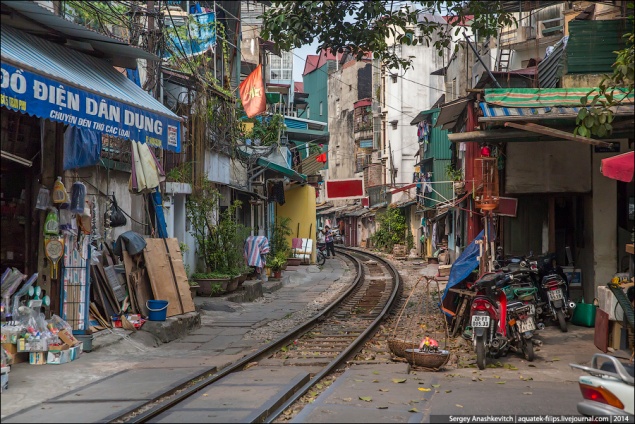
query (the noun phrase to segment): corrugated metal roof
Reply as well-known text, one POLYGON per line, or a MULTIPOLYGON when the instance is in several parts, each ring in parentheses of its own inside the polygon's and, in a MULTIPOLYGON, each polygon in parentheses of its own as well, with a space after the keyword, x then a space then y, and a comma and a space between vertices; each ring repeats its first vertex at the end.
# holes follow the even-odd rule
POLYGON ((612 64, 617 60, 614 52, 624 48, 624 43, 622 36, 626 31, 626 20, 605 20, 593 21, 571 20, 569 24, 569 39, 567 49, 567 74, 574 74, 612 73, 612 64))
POLYGON ((424 154, 424 159, 429 158, 434 158, 435 160, 442 159, 451 159, 451 143, 447 137, 448 131, 436 126, 438 118, 439 120, 440 112, 438 108, 432 115, 432 126, 430 130, 429 144, 427 149, 424 154))
POLYGON ((2 26, 0 48, 2 61, 34 72, 88 92, 93 92, 140 108, 158 113, 175 119, 181 119, 124 75, 118 72, 107 62, 31 35, 7 26, 2 26))
POLYGON ((538 64, 538 76, 539 86, 542 88, 556 88, 559 81, 562 75, 564 66, 564 60, 568 38, 568 36, 564 36, 559 42, 555 44, 552 52, 538 64))
POLYGON ((121 66, 136 69, 136 60, 125 60, 132 59, 160 60, 157 56, 141 49, 130 45, 125 41, 110 37, 65 19, 52 13, 47 9, 32 1, 2 1, 2 9, 10 8, 27 18, 27 20, 8 18, 6 19, 3 13, 2 26, 14 26, 27 32, 45 37, 49 35, 56 35, 62 34, 71 40, 88 42, 96 52, 100 53, 108 59, 112 59, 115 66, 121 66), (120 63, 123 58, 124 63, 120 63))

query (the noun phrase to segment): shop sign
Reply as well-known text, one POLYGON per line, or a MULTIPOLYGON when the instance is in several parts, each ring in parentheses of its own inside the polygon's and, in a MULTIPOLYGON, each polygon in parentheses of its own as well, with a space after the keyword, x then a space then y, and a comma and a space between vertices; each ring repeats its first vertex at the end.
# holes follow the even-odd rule
POLYGON ((90 130, 116 137, 128 139, 174 151, 179 153, 181 144, 180 122, 173 118, 136 107, 108 97, 80 89, 2 62, 0 81, 0 105, 16 111, 90 130))

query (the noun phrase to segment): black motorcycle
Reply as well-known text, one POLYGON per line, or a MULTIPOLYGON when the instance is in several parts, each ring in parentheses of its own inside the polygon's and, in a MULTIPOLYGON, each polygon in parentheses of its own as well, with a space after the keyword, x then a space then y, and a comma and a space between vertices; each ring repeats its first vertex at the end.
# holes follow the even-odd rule
POLYGON ((562 332, 568 332, 567 321, 571 319, 576 306, 575 302, 571 301, 569 295, 569 287, 566 275, 561 268, 557 264, 555 260, 555 255, 550 254, 540 258, 537 262, 539 271, 541 297, 544 305, 543 313, 555 321, 557 321, 562 332))

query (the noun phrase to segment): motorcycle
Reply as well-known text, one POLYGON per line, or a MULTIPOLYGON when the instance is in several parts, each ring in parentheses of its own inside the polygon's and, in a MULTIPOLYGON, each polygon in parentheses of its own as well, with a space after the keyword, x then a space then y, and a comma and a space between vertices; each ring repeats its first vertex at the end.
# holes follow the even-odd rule
POLYGON ((336 230, 333 230, 333 240, 334 244, 339 244, 344 245, 344 239, 342 235, 340 233, 338 229, 334 229, 336 230))
POLYGON ((538 264, 540 271, 540 284, 541 296, 544 303, 544 312, 555 321, 557 321, 562 332, 568 332, 567 322, 573 315, 576 304, 568 298, 568 283, 565 275, 559 267, 555 265, 555 260, 553 255, 547 255, 538 264))
POLYGON ((570 364, 571 367, 585 371, 589 376, 584 375, 579 377, 579 386, 584 400, 577 404, 577 411, 584 416, 631 416, 623 422, 632 422, 634 414, 634 364, 623 364, 614 357, 604 354, 598 353, 593 356, 590 367, 576 364, 570 364), (602 364, 598 366, 599 360, 603 360, 602 364))
POLYGON ((503 289, 515 279, 512 273, 491 273, 483 276, 468 288, 476 290, 477 294, 473 300, 470 311, 470 321, 473 333, 472 338, 477 357, 477 367, 482 370, 486 367, 486 356, 496 357, 507 354, 509 350, 516 352, 522 352, 524 357, 529 361, 533 361, 534 356, 532 336, 536 328, 535 317, 535 307, 531 301, 512 300, 508 303, 507 292, 503 289))
POLYGON ((318 265, 324 265, 326 261, 326 243, 322 243, 318 242, 317 244, 316 261, 318 265))

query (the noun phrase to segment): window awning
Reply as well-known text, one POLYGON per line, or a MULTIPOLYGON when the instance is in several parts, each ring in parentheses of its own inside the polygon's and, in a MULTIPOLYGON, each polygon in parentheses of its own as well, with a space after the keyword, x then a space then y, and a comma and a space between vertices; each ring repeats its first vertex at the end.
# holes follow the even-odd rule
POLYGON ((417 125, 418 123, 423 121, 427 115, 434 114, 432 113, 436 112, 440 109, 437 108, 424 111, 419 112, 417 116, 410 122, 410 125, 417 125))
POLYGON ((1 26, 1 97, 0 105, 12 110, 117 137, 128 139, 174 151, 180 153, 181 135, 180 118, 125 76, 117 71, 107 62, 31 35, 11 27, 1 26))
MULTIPOLYGON (((491 105, 502 107, 523 108, 538 108, 563 107, 577 107, 581 106, 581 98, 592 92, 589 96, 590 101, 597 92, 597 88, 587 87, 581 88, 539 88, 485 89, 485 102, 491 105)), ((635 97, 634 93, 628 93, 627 89, 617 88, 611 93, 614 99, 622 102, 622 104, 628 103, 632 104, 635 97)), ((604 100, 603 96, 598 100, 604 100)))
MULTIPOLYGON (((495 122, 518 121, 536 121, 548 119, 571 119, 575 120, 581 107, 510 107, 496 106, 485 102, 481 102, 480 107, 483 113, 483 117, 479 117, 479 122, 495 122)), ((633 105, 622 105, 611 108, 616 116, 632 116, 634 111, 633 105)))
POLYGON ((265 146, 239 146, 237 149, 241 156, 248 158, 254 155, 262 154, 257 158, 256 165, 263 167, 287 177, 296 182, 305 183, 307 179, 307 176, 299 173, 288 167, 283 156, 277 149, 272 152, 267 154, 269 147, 265 146))
POLYGON ((458 119, 461 115, 465 109, 467 105, 470 100, 469 98, 461 98, 454 101, 445 104, 441 106, 439 115, 434 126, 437 127, 442 127, 442 129, 449 129, 454 128, 458 119))
POLYGON ((630 150, 630 152, 607 158, 601 160, 601 173, 606 177, 625 182, 629 182, 633 181, 634 169, 634 152, 630 150))

